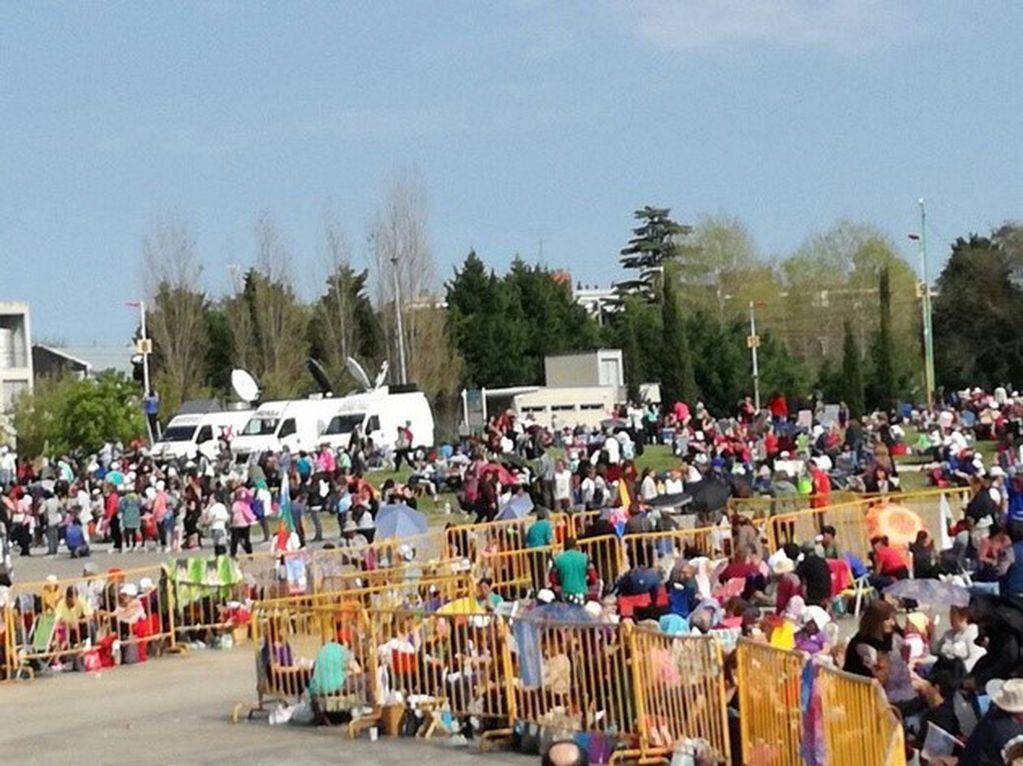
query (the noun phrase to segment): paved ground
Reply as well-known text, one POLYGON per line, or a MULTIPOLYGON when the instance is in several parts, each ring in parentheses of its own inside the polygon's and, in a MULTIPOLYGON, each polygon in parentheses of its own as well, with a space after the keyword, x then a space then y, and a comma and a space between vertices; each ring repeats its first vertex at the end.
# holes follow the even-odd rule
POLYGON ((251 766, 266 764, 420 764, 425 760, 443 759, 445 766, 481 766, 492 763, 532 764, 535 760, 507 752, 482 755, 444 745, 441 740, 347 740, 339 728, 269 726, 264 720, 230 724, 230 712, 236 702, 255 700, 252 651, 246 648, 226 652, 204 651, 181 657, 167 657, 99 674, 68 673, 55 677, 0 686, 0 748, 4 763, 29 764, 101 763, 106 764, 245 764, 251 766))

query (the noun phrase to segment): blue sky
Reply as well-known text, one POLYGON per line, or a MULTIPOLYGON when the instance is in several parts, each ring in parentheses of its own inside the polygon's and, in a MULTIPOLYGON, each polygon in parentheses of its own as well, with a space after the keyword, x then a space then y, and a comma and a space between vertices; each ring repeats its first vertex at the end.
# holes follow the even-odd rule
POLYGON ((219 292, 230 282, 225 265, 253 261, 253 220, 269 209, 296 257, 292 265, 303 291, 311 296, 325 273, 319 244, 327 201, 339 214, 359 261, 364 257, 365 226, 396 167, 417 165, 432 196, 431 245, 442 279, 472 246, 499 269, 517 252, 535 260, 542 239, 544 261, 590 283, 617 277, 616 253, 627 238, 631 210, 648 202, 668 206, 684 221, 704 212, 728 211, 746 221, 764 253, 783 253, 842 216, 874 222, 914 253, 903 235, 916 227, 916 198, 927 197, 936 259, 947 239, 1023 216, 1023 4, 721 0, 703 2, 270 2, 213 1, 170 3, 0 3, 0 299, 31 300, 35 335, 75 342, 120 342, 132 331, 134 318, 122 304, 142 291, 141 241, 154 220, 174 214, 191 222, 210 285, 219 292))

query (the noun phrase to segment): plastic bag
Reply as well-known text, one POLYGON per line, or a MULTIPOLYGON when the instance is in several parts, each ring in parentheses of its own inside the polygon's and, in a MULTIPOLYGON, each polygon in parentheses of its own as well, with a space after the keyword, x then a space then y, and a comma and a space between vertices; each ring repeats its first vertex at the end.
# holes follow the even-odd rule
POLYGON ((294 706, 281 704, 269 713, 268 720, 269 725, 278 725, 288 723, 291 719, 294 712, 294 706))

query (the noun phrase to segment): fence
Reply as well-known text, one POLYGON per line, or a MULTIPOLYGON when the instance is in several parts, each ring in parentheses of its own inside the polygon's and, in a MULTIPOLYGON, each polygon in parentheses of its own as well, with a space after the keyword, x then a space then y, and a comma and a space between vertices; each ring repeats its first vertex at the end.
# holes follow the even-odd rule
POLYGON ((906 756, 901 723, 889 704, 879 683, 873 679, 868 679, 828 668, 820 668, 816 677, 821 689, 823 711, 824 740, 827 763, 833 766, 859 766, 863 764, 876 764, 880 766, 906 766, 906 756))
POLYGON ((800 766, 803 762, 801 751, 803 726, 801 718, 800 693, 805 656, 800 653, 777 649, 765 644, 740 640, 737 649, 737 674, 741 733, 743 745, 744 762, 770 763, 774 766, 800 766))
POLYGON ((600 733, 621 743, 615 758, 660 759, 683 743, 718 764, 730 761, 721 652, 716 640, 701 637, 673 637, 624 624, 546 622, 523 619, 509 621, 498 616, 430 613, 404 610, 353 610, 320 606, 283 606, 278 603, 258 608, 254 614, 255 656, 259 708, 272 698, 294 700, 307 688, 317 715, 348 710, 359 727, 410 707, 418 718, 421 733, 428 734, 447 716, 458 720, 472 716, 482 722, 486 737, 508 735, 514 722, 527 722, 577 732, 600 733), (314 663, 342 662, 347 670, 329 689, 311 681, 316 675, 314 663))

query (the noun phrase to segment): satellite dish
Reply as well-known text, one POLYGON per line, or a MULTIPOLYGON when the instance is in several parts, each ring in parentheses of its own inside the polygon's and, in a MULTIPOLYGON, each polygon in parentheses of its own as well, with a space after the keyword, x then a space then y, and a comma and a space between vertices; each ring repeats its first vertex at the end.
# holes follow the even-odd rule
POLYGON ((307 358, 306 365, 308 370, 319 386, 322 393, 326 395, 332 393, 333 387, 330 382, 330 379, 321 363, 317 360, 312 358, 307 358))
POLYGON ((382 361, 381 369, 374 382, 373 386, 374 390, 380 388, 386 379, 389 368, 389 364, 387 360, 382 361))
POLYGON ((364 369, 354 358, 349 356, 346 360, 346 368, 359 385, 366 391, 372 390, 373 387, 364 369))
POLYGON ((251 403, 255 402, 259 399, 260 393, 259 386, 253 377, 246 371, 242 369, 233 369, 231 375, 231 384, 234 391, 237 396, 244 401, 251 403))

